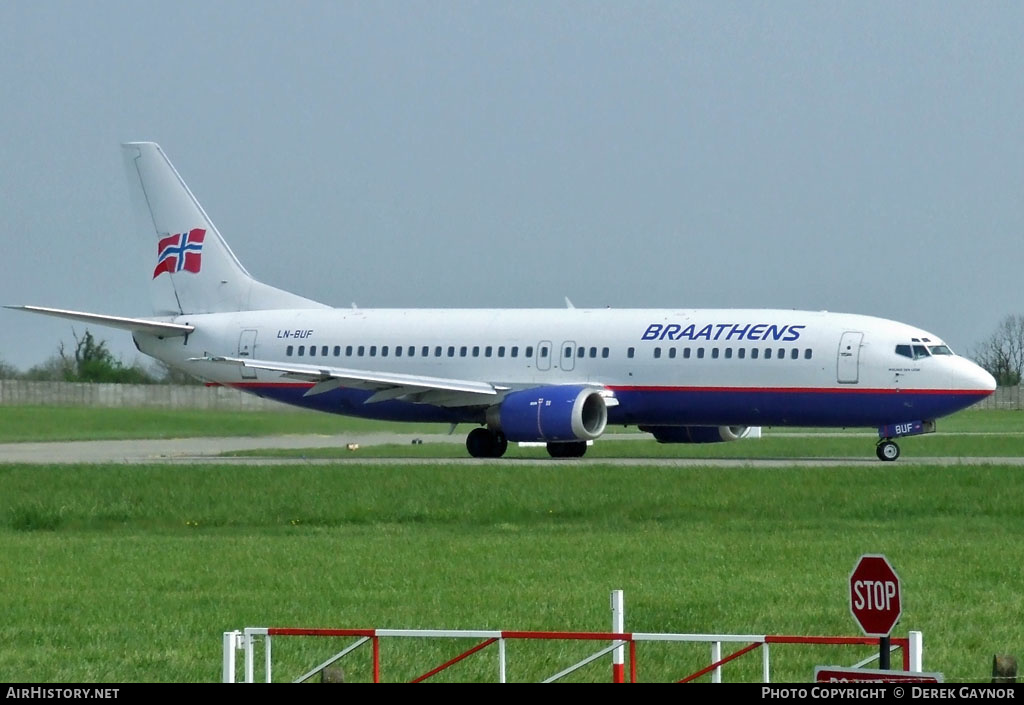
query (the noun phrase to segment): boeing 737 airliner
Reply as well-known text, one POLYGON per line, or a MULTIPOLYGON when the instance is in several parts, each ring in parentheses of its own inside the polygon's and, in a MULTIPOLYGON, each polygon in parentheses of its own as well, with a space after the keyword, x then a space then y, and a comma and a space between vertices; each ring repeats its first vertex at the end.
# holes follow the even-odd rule
POLYGON ((578 456, 611 425, 636 425, 662 443, 702 443, 739 439, 753 426, 877 427, 877 457, 891 462, 901 454, 895 438, 934 431, 936 419, 971 405, 994 391, 995 379, 976 364, 953 353, 938 336, 910 325, 863 315, 791 310, 601 309, 337 309, 258 282, 247 273, 157 143, 139 142, 123 146, 135 203, 155 247, 151 283, 153 317, 131 318, 32 306, 14 308, 130 330, 140 351, 204 380, 320 411, 378 419, 475 424, 465 443, 472 457, 500 457, 510 441, 545 442, 552 457, 578 456))

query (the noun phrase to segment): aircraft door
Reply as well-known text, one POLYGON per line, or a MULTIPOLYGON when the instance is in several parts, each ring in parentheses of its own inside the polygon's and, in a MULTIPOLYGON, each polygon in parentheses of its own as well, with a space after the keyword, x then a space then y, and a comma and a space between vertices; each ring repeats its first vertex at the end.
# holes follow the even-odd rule
MULTIPOLYGON (((257 330, 252 329, 248 329, 242 331, 239 341, 238 357, 243 358, 254 358, 257 330)), ((241 375, 243 379, 256 379, 256 371, 245 367, 241 367, 241 375)))
POLYGON ((856 384, 859 380, 859 356, 863 333, 848 331, 842 334, 838 350, 837 373, 837 381, 841 384, 856 384))
POLYGON ((543 371, 549 370, 551 366, 552 348, 552 343, 549 341, 541 341, 537 344, 536 361, 536 366, 538 370, 543 371))
POLYGON ((576 346, 574 341, 566 341, 561 344, 560 351, 560 369, 564 371, 570 371, 574 370, 575 351, 576 346))

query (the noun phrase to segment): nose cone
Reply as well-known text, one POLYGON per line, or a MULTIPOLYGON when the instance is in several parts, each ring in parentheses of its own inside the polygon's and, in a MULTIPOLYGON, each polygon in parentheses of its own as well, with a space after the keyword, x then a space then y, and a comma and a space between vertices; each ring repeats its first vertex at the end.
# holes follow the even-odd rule
POLYGON ((996 388, 996 380, 991 374, 975 363, 964 358, 956 358, 956 364, 952 372, 951 389, 977 393, 983 396, 989 396, 996 388))

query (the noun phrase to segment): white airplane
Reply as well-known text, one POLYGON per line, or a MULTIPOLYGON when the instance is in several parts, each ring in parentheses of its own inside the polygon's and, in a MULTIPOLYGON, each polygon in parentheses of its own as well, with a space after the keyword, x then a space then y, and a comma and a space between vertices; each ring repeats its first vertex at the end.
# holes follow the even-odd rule
POLYGON ((199 378, 306 408, 373 419, 475 424, 465 443, 472 457, 501 457, 509 442, 545 442, 552 457, 577 457, 611 425, 635 425, 662 443, 705 443, 740 439, 754 426, 877 427, 877 457, 891 462, 901 454, 895 438, 935 431, 935 419, 969 406, 992 393, 996 385, 990 373, 952 351, 936 335, 900 322, 854 314, 772 309, 428 309, 339 309, 260 283, 245 270, 160 147, 147 141, 122 145, 136 206, 156 246, 150 285, 154 316, 131 318, 32 306, 11 307, 130 331, 139 350, 199 378))

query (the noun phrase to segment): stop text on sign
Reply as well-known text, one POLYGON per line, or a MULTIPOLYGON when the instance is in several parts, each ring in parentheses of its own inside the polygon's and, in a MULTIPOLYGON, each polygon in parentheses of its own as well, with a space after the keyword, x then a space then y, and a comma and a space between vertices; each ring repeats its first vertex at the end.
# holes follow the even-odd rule
POLYGON ((891 609, 898 593, 898 587, 896 581, 857 580, 853 584, 853 604, 856 609, 879 610, 887 611, 891 609))

